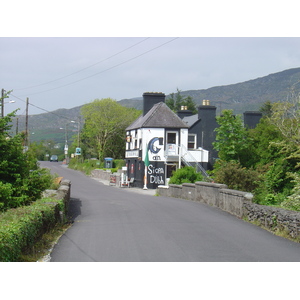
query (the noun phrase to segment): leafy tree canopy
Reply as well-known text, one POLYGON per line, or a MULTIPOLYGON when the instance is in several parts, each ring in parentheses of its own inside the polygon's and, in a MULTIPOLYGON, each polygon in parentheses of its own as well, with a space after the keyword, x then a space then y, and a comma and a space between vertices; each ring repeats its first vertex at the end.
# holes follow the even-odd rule
POLYGON ((242 156, 242 152, 248 148, 248 131, 244 128, 242 120, 240 116, 234 116, 232 110, 224 110, 221 115, 216 118, 219 125, 215 130, 217 134, 216 135, 216 142, 213 143, 214 148, 218 151, 218 155, 221 160, 227 161, 234 160, 239 161, 242 156))
POLYGON ((96 99, 92 102, 83 106, 81 111, 85 121, 82 133, 82 138, 83 150, 85 155, 89 154, 93 156, 97 156, 102 161, 104 157, 123 158, 125 151, 125 129, 140 115, 140 111, 132 108, 127 108, 120 105, 117 101, 110 98, 106 98, 104 99, 96 99))
POLYGON ((169 98, 166 99, 166 104, 170 109, 176 113, 181 110, 181 106, 187 106, 187 110, 188 110, 192 111, 193 115, 197 113, 197 109, 196 105, 191 96, 185 96, 187 97, 182 96, 181 92, 178 88, 177 90, 177 93, 171 93, 169 98))
POLYGON ((51 185, 51 174, 45 169, 40 169, 38 165, 35 157, 31 151, 25 151, 23 146, 25 138, 24 134, 20 134, 12 137, 8 134, 12 118, 15 116, 15 112, 14 112, 0 119, 0 210, 6 210, 7 208, 16 207, 27 204, 40 198, 42 192, 51 185))

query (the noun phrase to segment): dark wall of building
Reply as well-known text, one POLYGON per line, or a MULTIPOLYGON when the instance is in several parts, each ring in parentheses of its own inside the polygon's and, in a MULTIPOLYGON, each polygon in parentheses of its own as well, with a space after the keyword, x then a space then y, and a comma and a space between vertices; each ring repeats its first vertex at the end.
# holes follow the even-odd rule
POLYGON ((198 122, 198 130, 197 147, 201 147, 209 151, 209 161, 207 164, 207 169, 212 169, 213 163, 214 165, 215 160, 218 156, 217 151, 213 147, 213 142, 215 142, 216 136, 215 128, 219 127, 216 121, 216 107, 208 105, 200 105, 198 108, 198 119, 200 119, 200 122, 198 122))
POLYGON ((140 160, 136 158, 126 159, 127 171, 127 175, 129 179, 134 178, 134 181, 133 186, 142 188, 143 186, 144 165, 144 163, 140 160))
POLYGON ((262 117, 262 113, 261 112, 253 111, 247 111, 243 113, 244 117, 244 126, 249 129, 251 129, 255 128, 260 121, 261 117, 262 117))
MULTIPOLYGON (((150 161, 150 163, 148 167, 147 168, 147 188, 151 189, 155 189, 160 185, 164 185, 166 184, 165 180, 165 163, 160 161, 150 161)), ((127 166, 127 174, 129 178, 129 179, 134 178, 133 186, 136 187, 143 188, 144 186, 144 180, 145 166, 144 162, 137 159, 131 158, 133 159, 128 159, 126 160, 127 166)))

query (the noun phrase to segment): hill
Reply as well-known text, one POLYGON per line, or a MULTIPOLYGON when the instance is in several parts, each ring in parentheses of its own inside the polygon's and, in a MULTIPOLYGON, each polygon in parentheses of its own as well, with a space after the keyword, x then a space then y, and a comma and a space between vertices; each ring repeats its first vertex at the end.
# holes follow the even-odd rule
MULTIPOLYGON (((300 91, 300 68, 293 68, 269 75, 240 83, 223 86, 218 86, 206 89, 182 91, 181 94, 185 96, 191 96, 197 105, 201 104, 203 99, 210 100, 211 105, 216 106, 218 114, 222 109, 233 109, 235 114, 240 114, 245 111, 254 110, 259 110, 263 103, 267 101, 275 102, 287 100, 290 95, 293 88, 299 93, 300 91)), ((81 106, 70 109, 59 109, 50 113, 45 113, 37 115, 29 115, 29 121, 30 141, 53 140, 63 144, 67 133, 69 139, 78 132, 78 123, 70 123, 71 120, 78 122, 81 106)), ((123 99, 118 102, 125 107, 131 107, 142 110, 142 96, 130 99, 123 99)), ((25 129, 25 116, 18 116, 18 132, 25 129)), ((12 132, 16 132, 16 120, 14 120, 12 132)))
POLYGON ((286 101, 290 95, 293 87, 295 92, 300 92, 300 68, 295 68, 272 74, 267 76, 244 82, 225 86, 220 86, 202 90, 191 90, 182 92, 182 94, 191 96, 199 106, 204 98, 210 100, 211 105, 215 105, 219 110, 226 109, 233 109, 236 114, 240 114, 248 110, 258 110, 264 102, 269 101, 273 102, 286 101))

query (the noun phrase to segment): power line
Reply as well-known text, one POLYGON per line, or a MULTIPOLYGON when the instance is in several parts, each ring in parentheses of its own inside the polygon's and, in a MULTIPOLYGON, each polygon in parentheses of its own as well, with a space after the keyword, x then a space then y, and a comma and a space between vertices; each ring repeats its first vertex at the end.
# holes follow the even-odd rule
POLYGON ((117 67, 129 62, 142 56, 159 48, 167 44, 172 42, 177 39, 179 38, 177 37, 158 46, 153 48, 138 55, 125 61, 120 63, 101 71, 89 76, 83 78, 69 83, 64 85, 59 86, 54 88, 34 93, 29 94, 29 96, 47 92, 50 91, 65 87, 73 84, 87 79, 103 73, 117 67))
POLYGON ((49 84, 71 76, 75 74, 79 73, 96 65, 101 63, 126 51, 136 46, 149 39, 149 37, 148 37, 137 43, 128 47, 123 50, 112 55, 102 60, 84 68, 70 74, 53 80, 40 84, 28 87, 17 89, 14 90, 23 90, 37 87, 49 84))
MULTIPOLYGON (((29 102, 28 101, 28 105, 30 105, 34 107, 39 109, 48 113, 50 113, 61 118, 63 118, 67 120, 73 120, 71 119, 61 115, 55 114, 57 113, 52 112, 40 107, 33 104, 29 102)), ((22 99, 12 94, 9 95, 12 96, 16 98, 21 101, 26 103, 27 102, 22 99)))
MULTIPOLYGON (((167 44, 172 42, 177 39, 179 38, 177 37, 171 40, 159 45, 136 56, 118 64, 106 69, 89 76, 70 83, 54 88, 36 93, 30 94, 28 95, 33 95, 37 94, 42 93, 60 88, 76 83, 89 78, 105 72, 124 64, 140 57, 161 47, 167 44)), ((29 102, 28 104, 34 107, 46 112, 68 120, 72 120, 68 118, 54 113, 29 102)), ((112 56, 111 57, 115 56, 120 53, 125 51, 144 41, 150 38, 146 38, 138 43, 128 48, 127 48, 122 51, 117 53, 112 56)), ((26 101, 12 94, 9 94, 12 96, 16 98, 25 103, 26 103, 26 101)), ((64 78, 70 76, 73 74, 80 72, 82 70, 80 70, 76 72, 71 74, 64 77, 61 78, 64 78)), ((51 82, 59 80, 58 78, 57 80, 49 81, 51 82)), ((84 68, 86 69, 92 66, 91 64, 91 66, 84 68)), ((99 63, 101 62, 99 62, 94 64, 94 65, 99 63)), ((105 59, 106 60, 110 58, 105 59)), ((40 84, 43 85, 45 84, 40 84)))

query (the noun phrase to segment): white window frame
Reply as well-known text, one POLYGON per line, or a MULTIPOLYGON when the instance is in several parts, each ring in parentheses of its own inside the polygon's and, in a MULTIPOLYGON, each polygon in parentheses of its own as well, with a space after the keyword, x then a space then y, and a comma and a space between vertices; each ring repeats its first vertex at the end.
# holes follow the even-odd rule
POLYGON ((193 150, 197 148, 197 135, 195 134, 188 134, 188 145, 187 145, 189 150, 193 150), (194 137, 194 141, 193 144, 194 142, 194 147, 192 148, 193 147, 189 147, 190 142, 189 138, 192 137, 194 137))

